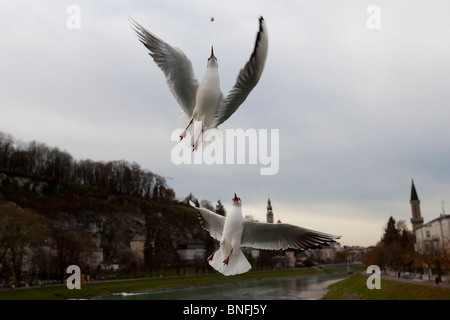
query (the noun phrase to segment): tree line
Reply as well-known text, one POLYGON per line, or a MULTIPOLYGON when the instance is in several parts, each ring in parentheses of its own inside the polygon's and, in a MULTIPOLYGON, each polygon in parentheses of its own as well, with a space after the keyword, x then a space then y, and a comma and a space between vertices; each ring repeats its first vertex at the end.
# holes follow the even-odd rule
POLYGON ((169 189, 165 178, 146 169, 142 169, 138 163, 124 160, 107 161, 76 160, 67 151, 61 150, 57 147, 50 147, 43 143, 34 141, 27 143, 15 140, 11 135, 0 132, 0 169, 15 173, 56 182, 58 184, 74 183, 79 184, 99 187, 109 191, 114 194, 124 194, 138 196, 146 200, 159 198, 161 189, 171 192, 169 196, 175 197, 173 190, 169 189))
POLYGON ((397 221, 391 216, 387 223, 380 241, 367 253, 363 260, 366 265, 377 265, 386 272, 387 270, 396 271, 398 278, 402 272, 423 271, 424 267, 434 270, 440 279, 442 274, 443 270, 450 268, 450 255, 444 244, 442 247, 434 246, 433 243, 423 252, 417 252, 414 247, 416 239, 414 233, 408 230, 404 220, 397 221))

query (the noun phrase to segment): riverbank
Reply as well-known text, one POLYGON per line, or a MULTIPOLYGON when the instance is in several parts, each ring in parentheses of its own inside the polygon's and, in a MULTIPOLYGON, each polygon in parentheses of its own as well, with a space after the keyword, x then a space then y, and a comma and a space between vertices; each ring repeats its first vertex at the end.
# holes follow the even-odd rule
POLYGON ((306 291, 300 293, 299 295, 299 299, 308 300, 323 300, 325 296, 328 292, 329 290, 329 286, 330 286, 343 280, 343 278, 339 278, 341 279, 334 279, 315 284, 310 285, 306 291))
POLYGON ((447 284, 436 285, 429 282, 418 281, 392 277, 382 276, 380 280, 380 289, 368 289, 367 284, 368 276, 359 272, 343 280, 329 286, 328 291, 323 298, 325 300, 450 300, 450 286, 447 284))
MULTIPOLYGON (((266 271, 256 271, 234 276, 226 277, 218 273, 206 275, 181 276, 150 278, 128 280, 98 281, 87 283, 82 283, 80 290, 75 289, 69 290, 65 284, 50 286, 0 290, 0 300, 56 300, 79 299, 94 299, 100 297, 107 297, 119 293, 145 292, 155 290, 173 289, 194 286, 203 286, 211 284, 215 284, 235 282, 252 281, 281 277, 308 275, 319 273, 321 272, 312 268, 303 268, 305 269, 266 271)), ((343 272, 344 268, 325 268, 322 272, 328 273, 343 272)))
POLYGON ((228 301, 234 303, 241 303, 244 301, 249 301, 249 303, 258 303, 262 301, 287 301, 310 300, 320 300, 326 289, 329 284, 333 283, 331 280, 339 281, 347 277, 347 274, 337 273, 319 273, 314 274, 280 277, 265 278, 252 281, 246 281, 212 284, 207 285, 178 288, 174 289, 154 290, 136 294, 134 293, 123 293, 115 295, 111 297, 102 298, 102 300, 156 300, 160 301, 165 300, 175 301, 179 300, 202 301, 228 301))
POLYGON ((448 284, 433 285, 432 283, 386 277, 382 276, 381 281, 381 289, 368 289, 366 284, 367 276, 358 271, 347 277, 345 268, 326 268, 322 271, 307 268, 305 269, 270 271, 256 271, 236 276, 228 277, 218 274, 191 276, 149 278, 129 280, 99 281, 88 283, 82 283, 81 290, 69 290, 65 284, 42 287, 21 288, 0 290, 0 300, 59 300, 82 299, 97 299, 110 297, 123 293, 139 293, 153 291, 159 291, 220 284, 249 282, 280 277, 298 277, 323 273, 337 273, 342 274, 344 278, 328 280, 321 283, 314 283, 305 291, 298 292, 297 299, 312 300, 450 300, 450 289, 448 284))

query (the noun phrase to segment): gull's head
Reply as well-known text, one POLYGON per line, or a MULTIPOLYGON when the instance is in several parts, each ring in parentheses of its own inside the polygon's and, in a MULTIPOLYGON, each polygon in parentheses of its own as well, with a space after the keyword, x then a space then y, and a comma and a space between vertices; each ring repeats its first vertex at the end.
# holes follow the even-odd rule
POLYGON ((218 65, 217 63, 217 59, 214 55, 213 45, 211 48, 211 54, 209 58, 208 57, 208 61, 207 66, 209 67, 213 65, 213 66, 217 66, 218 65))
POLYGON ((238 197, 237 196, 235 192, 234 197, 232 200, 233 201, 233 205, 237 205, 240 206, 241 204, 241 199, 238 197))

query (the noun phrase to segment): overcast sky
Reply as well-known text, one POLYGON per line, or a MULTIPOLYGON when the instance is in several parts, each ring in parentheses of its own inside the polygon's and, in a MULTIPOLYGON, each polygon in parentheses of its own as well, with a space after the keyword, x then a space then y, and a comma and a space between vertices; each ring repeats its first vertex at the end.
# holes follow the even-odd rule
POLYGON ((272 202, 275 219, 342 236, 341 245, 375 245, 380 239, 389 216, 405 221, 411 230, 410 190, 413 177, 421 203, 422 215, 427 223, 442 213, 442 202, 450 209, 450 36, 450 1, 273 1, 269 0, 113 1, 35 1, 5 0, 0 3, 0 130, 24 142, 36 141, 68 151, 76 160, 87 159, 105 161, 125 159, 165 177, 179 200, 191 193, 200 200, 206 199, 216 204, 219 199, 229 209, 234 192, 243 200, 243 214, 265 222, 268 195, 272 202), (263 163, 251 164, 174 164, 170 153, 179 143, 171 140, 181 110, 168 88, 163 74, 153 61, 130 27, 129 16, 172 45, 181 48, 191 60, 199 82, 203 77, 212 44, 219 63, 222 91, 227 94, 252 52, 260 15, 266 20, 269 37, 269 48, 265 68, 259 83, 238 110, 220 129, 223 134, 226 129, 279 130, 279 161, 279 171, 273 175, 260 175, 263 163))

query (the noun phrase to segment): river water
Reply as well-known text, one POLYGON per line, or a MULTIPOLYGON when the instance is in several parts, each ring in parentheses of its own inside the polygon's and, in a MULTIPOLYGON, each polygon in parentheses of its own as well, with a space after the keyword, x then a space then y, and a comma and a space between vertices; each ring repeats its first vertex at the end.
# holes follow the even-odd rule
POLYGON ((306 275, 249 281, 184 288, 172 289, 139 293, 122 293, 106 298, 110 300, 209 300, 320 300, 327 291, 327 287, 331 284, 344 279, 348 276, 346 272, 338 274, 324 274, 306 275))

